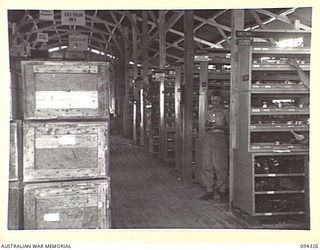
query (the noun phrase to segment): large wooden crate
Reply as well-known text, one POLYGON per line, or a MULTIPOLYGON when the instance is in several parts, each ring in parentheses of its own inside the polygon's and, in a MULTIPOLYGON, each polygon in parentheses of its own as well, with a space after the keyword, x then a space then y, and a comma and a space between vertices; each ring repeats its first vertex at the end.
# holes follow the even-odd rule
POLYGON ((9 183, 8 204, 8 212, 7 225, 9 230, 16 230, 23 229, 23 189, 22 185, 20 181, 10 181, 9 183))
POLYGON ((24 189, 24 229, 34 230, 37 229, 101 229, 110 228, 111 221, 110 218, 110 185, 109 178, 105 180, 81 181, 55 182, 32 184, 27 184, 24 189))
POLYGON ((23 127, 23 143, 24 147, 23 162, 23 182, 47 181, 51 181, 55 180, 59 181, 77 179, 103 178, 108 174, 109 158, 109 135, 108 122, 96 122, 91 122, 24 122, 23 127))
POLYGON ((24 119, 51 119, 88 118, 108 118, 109 114, 108 109, 108 73, 108 63, 102 62, 78 62, 36 61, 22 61, 23 94, 24 98, 24 119))
POLYGON ((16 120, 18 121, 11 121, 10 124, 10 148, 9 169, 9 180, 12 181, 16 181, 21 180, 22 164, 22 128, 21 123, 23 122, 16 120))

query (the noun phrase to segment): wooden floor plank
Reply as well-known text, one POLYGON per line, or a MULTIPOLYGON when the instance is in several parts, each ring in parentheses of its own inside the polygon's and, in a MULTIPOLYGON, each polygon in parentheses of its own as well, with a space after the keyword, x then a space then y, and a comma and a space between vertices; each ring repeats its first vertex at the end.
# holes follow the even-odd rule
POLYGON ((178 178, 173 166, 169 166, 155 158, 150 154, 141 150, 138 146, 133 145, 130 140, 124 139, 112 134, 111 139, 111 156, 112 220, 112 228, 191 228, 238 229, 248 228, 248 224, 233 215, 227 211, 227 205, 220 203, 218 197, 211 201, 200 201, 198 197, 202 195, 203 190, 197 183, 185 183, 178 178))

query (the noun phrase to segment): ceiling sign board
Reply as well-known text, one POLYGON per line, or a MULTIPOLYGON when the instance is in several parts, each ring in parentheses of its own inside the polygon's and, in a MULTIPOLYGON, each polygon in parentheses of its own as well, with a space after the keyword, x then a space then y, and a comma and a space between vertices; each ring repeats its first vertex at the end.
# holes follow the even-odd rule
POLYGON ((209 61, 209 56, 207 55, 198 55, 194 56, 194 61, 209 61))
POLYGON ((251 31, 236 31, 236 36, 239 37, 253 37, 253 35, 251 31))
POLYGON ((48 42, 48 33, 37 33, 37 41, 40 42, 48 42))
POLYGON ((236 39, 236 44, 242 46, 251 46, 253 42, 251 38, 249 39, 239 38, 241 39, 236 39))
POLYGON ((62 10, 61 13, 61 17, 62 25, 75 25, 84 26, 86 25, 85 20, 85 11, 83 10, 62 10))
POLYGON ((45 20, 50 21, 54 20, 54 11, 52 10, 40 10, 39 13, 39 19, 41 20, 45 20))
POLYGON ((88 46, 88 36, 86 35, 69 35, 69 50, 76 50, 80 51, 87 50, 88 46))

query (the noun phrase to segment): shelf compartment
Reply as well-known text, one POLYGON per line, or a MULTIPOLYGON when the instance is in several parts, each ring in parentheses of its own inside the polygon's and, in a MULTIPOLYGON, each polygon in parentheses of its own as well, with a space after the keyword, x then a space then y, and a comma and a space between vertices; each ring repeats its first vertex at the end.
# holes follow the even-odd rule
POLYGON ((281 213, 285 212, 285 213, 306 211, 305 210, 305 194, 303 193, 290 193, 292 194, 286 193, 288 194, 267 194, 255 195, 255 212, 258 213, 281 213))

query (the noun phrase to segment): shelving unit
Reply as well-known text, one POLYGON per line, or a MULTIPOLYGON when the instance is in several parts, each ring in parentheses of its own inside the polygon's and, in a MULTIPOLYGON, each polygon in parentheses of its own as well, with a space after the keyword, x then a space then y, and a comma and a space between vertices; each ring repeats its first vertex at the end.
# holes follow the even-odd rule
POLYGON ((160 75, 159 77, 160 72, 153 72, 151 82, 150 90, 151 112, 150 111, 151 119, 151 127, 149 143, 149 152, 153 154, 158 155, 159 151, 159 136, 160 108, 160 75))
POLYGON ((241 81, 239 85, 239 117, 237 145, 238 149, 236 166, 234 173, 233 207, 248 215, 261 219, 272 218, 276 216, 291 217, 301 217, 307 228, 309 223, 309 168, 308 164, 309 158, 309 147, 308 142, 302 143, 296 140, 291 131, 295 131, 308 137, 309 125, 309 91, 301 82, 294 68, 285 62, 290 58, 295 59, 300 65, 302 70, 308 73, 310 69, 310 43, 310 33, 293 30, 288 30, 282 33, 278 31, 257 31, 253 32, 253 42, 256 37, 265 38, 281 39, 282 36, 291 38, 304 37, 304 47, 284 48, 262 46, 254 43, 250 46, 239 46, 240 75, 241 81))
POLYGON ((176 118, 175 97, 176 77, 176 73, 175 69, 166 69, 164 72, 164 78, 161 82, 160 89, 160 118, 159 141, 160 145, 159 146, 159 158, 167 162, 175 162, 175 126, 176 118), (163 81, 163 87, 161 85, 163 81))

